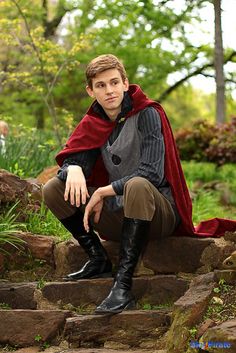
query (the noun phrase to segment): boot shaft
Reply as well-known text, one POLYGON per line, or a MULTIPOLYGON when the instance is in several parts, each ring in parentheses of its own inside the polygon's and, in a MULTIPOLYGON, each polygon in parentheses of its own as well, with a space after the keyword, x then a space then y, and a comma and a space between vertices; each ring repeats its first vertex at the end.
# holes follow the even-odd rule
POLYGON ((146 221, 137 219, 126 218, 125 216, 122 229, 120 249, 119 262, 118 269, 116 277, 116 281, 121 287, 126 289, 130 289, 132 285, 132 279, 135 268, 138 262, 139 258, 141 254, 144 250, 148 239, 148 233, 150 225, 150 221, 146 221))
POLYGON ((64 226, 72 235, 76 239, 80 245, 84 250, 90 259, 99 259, 104 260, 108 258, 106 251, 102 245, 99 238, 96 234, 90 225, 90 231, 86 233, 83 223, 83 214, 81 211, 77 210, 72 216, 59 220, 64 226))

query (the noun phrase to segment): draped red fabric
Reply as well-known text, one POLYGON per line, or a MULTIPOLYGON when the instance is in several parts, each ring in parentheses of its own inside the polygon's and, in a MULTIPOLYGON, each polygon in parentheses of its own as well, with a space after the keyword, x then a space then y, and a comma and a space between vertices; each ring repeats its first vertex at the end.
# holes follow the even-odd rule
MULTIPOLYGON (((153 106, 158 112, 160 116, 162 124, 162 132, 165 144, 165 176, 170 185, 175 202, 182 221, 182 223, 175 232, 175 235, 209 237, 215 236, 216 237, 222 236, 227 231, 236 231, 236 221, 232 220, 216 218, 201 222, 195 229, 192 220, 192 204, 181 165, 177 149, 170 124, 166 115, 160 104, 146 97, 138 85, 130 85, 129 90, 130 97, 132 98, 133 108, 125 118, 131 117, 138 112, 149 106, 153 106)), ((92 104, 87 113, 76 128, 68 140, 63 150, 57 154, 56 159, 57 163, 61 166, 65 158, 71 154, 81 151, 100 147, 105 143, 116 124, 116 122, 101 119, 94 111, 92 104)), ((102 186, 108 184, 108 176, 101 158, 97 161, 92 174, 88 181, 88 185, 95 186, 102 186)))

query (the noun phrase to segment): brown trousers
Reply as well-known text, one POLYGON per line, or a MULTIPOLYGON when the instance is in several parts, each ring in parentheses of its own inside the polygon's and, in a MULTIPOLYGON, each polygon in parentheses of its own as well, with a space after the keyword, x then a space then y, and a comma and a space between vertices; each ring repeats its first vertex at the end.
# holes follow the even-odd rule
MULTIPOLYGON (((121 233, 122 225, 124 216, 130 218, 151 221, 150 231, 149 235, 152 239, 158 237, 164 237, 172 234, 175 228, 176 217, 169 201, 147 180, 141 177, 134 177, 125 184, 124 191, 124 204, 123 209, 116 211, 110 211, 106 204, 106 198, 105 200, 99 223, 95 224, 91 215, 91 223, 102 238, 109 240, 119 241, 121 233)), ((68 201, 64 201, 65 183, 56 177, 54 177, 46 183, 43 189, 43 195, 46 204, 55 216, 60 220, 68 217, 75 213, 76 207, 71 205, 68 201)), ((95 189, 93 188, 89 188, 89 193, 92 194, 95 189)), ((84 206, 79 207, 83 213, 84 210, 84 206)))

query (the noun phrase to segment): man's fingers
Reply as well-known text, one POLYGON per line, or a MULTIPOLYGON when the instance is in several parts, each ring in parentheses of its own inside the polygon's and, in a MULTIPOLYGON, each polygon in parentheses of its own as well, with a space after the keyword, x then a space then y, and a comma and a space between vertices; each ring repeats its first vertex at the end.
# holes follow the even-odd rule
POLYGON ((75 195, 76 207, 79 207, 80 205, 80 200, 81 196, 80 189, 76 189, 75 195))
POLYGON ((66 185, 64 195, 64 200, 67 201, 68 199, 69 191, 69 187, 66 182, 66 185))
POLYGON ((81 201, 83 205, 86 204, 87 199, 89 196, 88 191, 86 186, 82 186, 81 189, 81 201))
POLYGON ((101 211, 97 211, 94 216, 94 222, 97 223, 99 222, 101 211))
POLYGON ((85 210, 83 221, 84 227, 87 233, 88 231, 89 233, 89 226, 88 222, 89 212, 87 208, 85 210))
POLYGON ((74 205, 75 203, 75 190, 73 186, 71 186, 70 191, 70 201, 71 205, 74 205))

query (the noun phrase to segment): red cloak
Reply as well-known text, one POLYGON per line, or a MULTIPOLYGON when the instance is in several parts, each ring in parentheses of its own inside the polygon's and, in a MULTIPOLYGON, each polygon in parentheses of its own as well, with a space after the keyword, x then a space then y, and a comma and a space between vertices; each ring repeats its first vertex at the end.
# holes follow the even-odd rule
MULTIPOLYGON (((146 97, 138 85, 129 85, 129 92, 133 105, 133 109, 127 114, 126 119, 147 107, 152 106, 156 109, 160 116, 162 124, 162 133, 164 138, 165 148, 165 176, 171 187, 172 192, 182 223, 175 232, 175 235, 184 235, 205 237, 214 236, 222 236, 227 231, 236 231, 236 221, 225 219, 216 218, 201 222, 195 229, 192 222, 192 204, 181 165, 171 127, 167 117, 163 109, 160 104, 146 97)), ((61 167, 64 159, 73 153, 77 152, 101 147, 105 143, 116 124, 117 123, 102 119, 94 112, 92 104, 87 113, 76 128, 68 140, 63 150, 56 155, 56 160, 61 167)), ((108 175, 106 171, 101 158, 97 162, 94 168, 91 176, 88 181, 88 185, 93 186, 102 186, 108 184, 108 175)))

